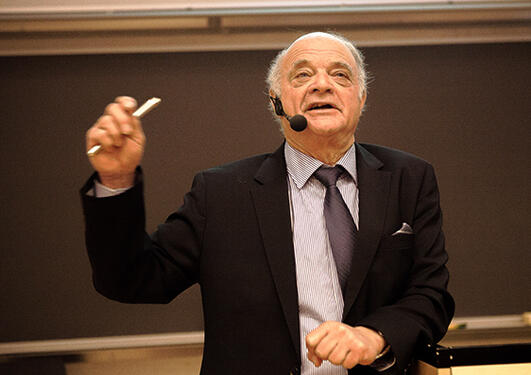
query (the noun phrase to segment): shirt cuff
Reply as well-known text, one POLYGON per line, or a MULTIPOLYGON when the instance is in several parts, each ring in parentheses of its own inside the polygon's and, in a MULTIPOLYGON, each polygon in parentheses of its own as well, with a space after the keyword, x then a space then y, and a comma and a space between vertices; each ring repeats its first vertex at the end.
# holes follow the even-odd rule
POLYGON ((130 189, 133 185, 129 186, 129 187, 113 189, 102 184, 98 181, 94 179, 94 185, 93 189, 91 189, 86 193, 89 195, 99 198, 109 197, 118 195, 130 189))

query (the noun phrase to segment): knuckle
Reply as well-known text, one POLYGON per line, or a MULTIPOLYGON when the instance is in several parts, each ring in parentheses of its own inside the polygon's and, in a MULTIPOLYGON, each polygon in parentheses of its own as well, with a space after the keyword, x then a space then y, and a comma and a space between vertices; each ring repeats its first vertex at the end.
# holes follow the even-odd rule
POLYGON ((328 361, 333 364, 336 365, 340 365, 342 364, 341 360, 337 360, 336 358, 329 358, 328 361))
POLYGON ((346 360, 342 363, 342 364, 344 368, 349 369, 353 368, 357 363, 354 361, 350 359, 346 360))
POLYGON ((351 350, 344 361, 344 366, 348 366, 348 368, 352 368, 353 367, 357 364, 359 363, 359 356, 356 355, 356 353, 353 353, 351 350))
POLYGON ((337 332, 342 335, 345 335, 349 333, 349 331, 345 325, 339 325, 337 328, 337 332))
POLYGON ((120 129, 120 125, 117 124, 109 128, 109 134, 114 137, 116 137, 120 136, 121 132, 120 129))
POLYGON ((103 129, 96 125, 93 126, 87 130, 86 134, 86 138, 89 140, 93 140, 97 138, 98 138, 99 134, 101 134, 102 131, 104 131, 103 129))
POLYGON ((337 352, 334 352, 330 354, 328 360, 332 363, 338 365, 342 363, 344 358, 344 356, 337 352))
POLYGON ((316 348, 315 352, 319 358, 326 359, 328 356, 328 352, 324 352, 326 351, 322 348, 318 347, 319 348, 316 348))
POLYGON ((95 125, 94 124, 94 128, 102 129, 102 130, 107 128, 113 124, 113 121, 112 116, 108 115, 101 115, 103 116, 99 117, 95 125))
POLYGON ((364 346, 359 341, 355 340, 351 341, 350 340, 349 346, 350 350, 353 355, 359 355, 364 352, 364 346))
POLYGON ((354 340, 353 343, 356 350, 360 352, 365 350, 366 348, 366 344, 359 340, 354 340))
POLYGON ((109 103, 105 108, 105 113, 108 114, 112 112, 116 109, 117 105, 116 103, 109 103))
POLYGON ((113 118, 112 116, 108 114, 103 114, 105 115, 99 116, 101 117, 97 120, 103 124, 113 123, 113 118))
POLYGON ((121 103, 122 105, 129 106, 133 105, 136 106, 136 101, 133 97, 127 96, 119 96, 115 98, 115 102, 121 103))
POLYGON ((99 140, 100 144, 105 147, 108 147, 112 145, 112 141, 111 137, 106 134, 99 138, 99 140))
POLYGON ((359 363, 362 365, 369 365, 373 362, 373 358, 369 358, 369 357, 364 356, 360 358, 359 363))

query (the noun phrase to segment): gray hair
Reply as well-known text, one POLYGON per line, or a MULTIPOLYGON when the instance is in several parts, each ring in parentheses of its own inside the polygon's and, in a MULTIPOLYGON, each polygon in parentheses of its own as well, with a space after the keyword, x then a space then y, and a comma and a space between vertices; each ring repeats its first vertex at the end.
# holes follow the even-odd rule
POLYGON ((342 43, 345 47, 349 49, 356 63, 357 77, 359 88, 359 97, 361 98, 367 93, 367 75, 365 68, 364 58, 361 52, 357 49, 353 43, 341 35, 332 33, 317 32, 314 32, 303 35, 297 39, 286 48, 279 52, 270 65, 266 79, 268 95, 272 91, 274 95, 279 98, 281 97, 281 62, 293 44, 303 39, 314 37, 324 37, 332 39, 342 43))

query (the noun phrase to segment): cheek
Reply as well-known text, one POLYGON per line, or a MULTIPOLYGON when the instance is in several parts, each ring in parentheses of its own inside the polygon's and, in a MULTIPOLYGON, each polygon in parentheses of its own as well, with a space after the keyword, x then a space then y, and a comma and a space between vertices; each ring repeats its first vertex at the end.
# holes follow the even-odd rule
POLYGON ((347 104, 343 112, 350 117, 358 118, 361 113, 362 105, 358 97, 357 96, 355 97, 351 97, 347 103, 350 103, 350 105, 347 104))
POLYGON ((303 101, 304 96, 300 93, 292 90, 285 93, 282 98, 283 105, 285 106, 285 109, 299 110, 303 101))

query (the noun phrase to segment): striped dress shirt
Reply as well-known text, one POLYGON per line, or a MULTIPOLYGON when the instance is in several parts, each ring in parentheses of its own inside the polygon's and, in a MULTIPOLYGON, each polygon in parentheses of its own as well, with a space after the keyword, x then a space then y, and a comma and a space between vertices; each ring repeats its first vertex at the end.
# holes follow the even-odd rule
MULTIPOLYGON (((306 335, 325 321, 341 321, 344 303, 324 217, 324 201, 326 188, 312 175, 323 163, 293 148, 286 141, 284 150, 287 167, 291 217, 296 267, 296 275, 299 305, 300 334, 300 342, 302 357, 302 375, 343 375, 348 372, 343 367, 334 365, 326 360, 318 369, 306 357, 307 351, 305 341, 306 335)), ((355 146, 353 145, 336 164, 343 166, 348 173, 339 178, 337 186, 357 226, 359 222, 358 207, 358 195, 355 146)))

